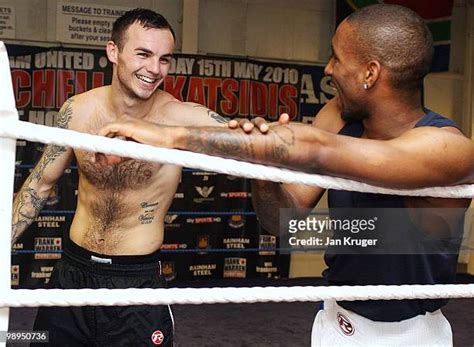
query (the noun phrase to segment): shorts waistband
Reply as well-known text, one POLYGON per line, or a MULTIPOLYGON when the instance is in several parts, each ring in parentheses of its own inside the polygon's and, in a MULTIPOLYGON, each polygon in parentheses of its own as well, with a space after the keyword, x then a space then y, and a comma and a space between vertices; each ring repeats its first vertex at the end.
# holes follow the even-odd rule
POLYGON ((89 270, 93 270, 95 272, 106 272, 108 273, 116 271, 123 272, 134 272, 137 274, 156 273, 157 268, 159 269, 159 273, 161 273, 161 269, 160 258, 161 254, 159 250, 150 254, 144 255, 108 255, 92 252, 78 245, 73 241, 68 238, 65 238, 64 243, 64 257, 68 260, 73 262, 77 265, 89 270))

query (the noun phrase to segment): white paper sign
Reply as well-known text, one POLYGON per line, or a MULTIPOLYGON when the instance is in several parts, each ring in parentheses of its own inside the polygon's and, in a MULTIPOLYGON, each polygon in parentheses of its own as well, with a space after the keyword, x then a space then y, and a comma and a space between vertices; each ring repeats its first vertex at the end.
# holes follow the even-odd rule
POLYGON ((12 39, 15 38, 15 14, 14 7, 6 6, 0 6, 0 38, 8 38, 12 39))
POLYGON ((58 2, 56 34, 56 39, 61 42, 70 43, 77 43, 91 45, 98 45, 103 46, 106 42, 110 40, 113 22, 131 8, 127 7, 87 4, 58 2))

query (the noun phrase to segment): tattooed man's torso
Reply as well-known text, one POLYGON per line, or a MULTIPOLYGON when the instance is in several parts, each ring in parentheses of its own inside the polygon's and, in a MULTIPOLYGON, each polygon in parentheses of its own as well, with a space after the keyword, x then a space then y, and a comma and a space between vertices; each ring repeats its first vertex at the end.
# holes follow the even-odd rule
MULTIPOLYGON (((78 203, 75 218, 71 228, 71 238, 84 247, 92 251, 103 254, 121 254, 125 252, 146 254, 154 251, 162 243, 163 235, 163 221, 172 200, 181 176, 181 168, 175 166, 124 158, 120 163, 113 165, 101 165, 95 159, 95 153, 74 149, 79 175, 78 203)), ((96 134, 106 124, 116 119, 107 115, 107 111, 96 107, 95 112, 91 112, 87 120, 76 126, 78 131, 96 134)))
MULTIPOLYGON (((15 200, 12 229, 12 240, 17 239, 21 234, 34 220, 45 204, 53 187, 75 157, 79 175, 79 185, 77 191, 77 205, 69 234, 72 241, 93 252, 110 255, 130 255, 149 254, 159 249, 163 241, 164 219, 174 197, 181 178, 181 168, 173 165, 168 165, 123 158, 116 164, 110 165, 100 164, 95 153, 49 144, 15 200)), ((58 127, 91 134, 97 134, 101 128, 123 116, 135 117, 155 123, 171 126, 222 126, 227 121, 216 113, 201 105, 181 102, 168 93, 158 89, 149 99, 127 98, 127 94, 121 90, 113 90, 110 85, 85 92, 67 100, 56 117, 58 127)))

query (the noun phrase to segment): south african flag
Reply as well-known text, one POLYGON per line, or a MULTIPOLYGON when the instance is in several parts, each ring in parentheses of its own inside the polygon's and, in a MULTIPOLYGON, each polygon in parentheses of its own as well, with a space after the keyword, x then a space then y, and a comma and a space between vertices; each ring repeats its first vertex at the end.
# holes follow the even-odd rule
POLYGON ((432 72, 449 71, 449 61, 451 37, 451 19, 453 4, 453 0, 440 0, 436 1, 428 0, 341 0, 337 2, 337 24, 354 11, 365 6, 378 3, 395 4, 407 7, 413 10, 426 20, 427 24, 431 31, 434 39, 435 51, 433 62, 431 69, 432 72))

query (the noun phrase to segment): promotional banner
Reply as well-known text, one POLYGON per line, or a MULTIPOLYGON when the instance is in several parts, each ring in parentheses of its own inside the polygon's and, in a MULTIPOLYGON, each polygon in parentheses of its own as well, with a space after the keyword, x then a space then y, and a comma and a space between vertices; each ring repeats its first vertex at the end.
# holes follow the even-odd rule
POLYGON ((263 117, 275 120, 282 113, 286 112, 294 119, 298 116, 300 92, 300 71, 294 66, 285 64, 267 63, 249 60, 231 59, 213 59, 207 57, 176 57, 170 71, 172 75, 165 78, 164 89, 180 100, 194 102, 207 105, 211 109, 226 117, 263 117))
MULTIPOLYGON (((269 234, 259 226, 251 201, 250 185, 247 179, 184 168, 181 182, 165 220, 165 239, 162 248, 163 257, 162 268, 168 281, 229 278, 288 277, 288 256, 279 254, 279 239, 269 234)), ((291 64, 227 57, 175 54, 168 74, 161 87, 179 100, 200 103, 226 117, 262 117, 274 122, 283 111, 289 113, 292 120, 309 122, 332 95, 322 66, 291 64)), ((49 48, 18 45, 8 45, 14 93, 20 120, 48 126, 54 125, 60 107, 69 97, 111 83, 112 67, 103 50, 62 48, 49 48)), ((56 185, 40 215, 13 247, 12 264, 12 285, 17 288, 33 288, 47 285, 55 261, 62 256, 64 234, 68 233, 74 215, 78 182, 77 166, 73 162, 56 185)), ((17 140, 15 192, 19 190, 41 155, 44 144, 17 140)))

